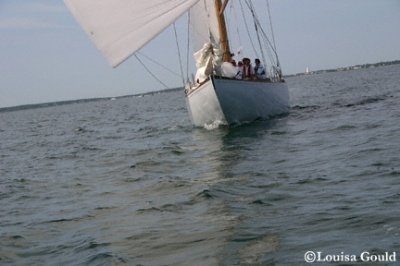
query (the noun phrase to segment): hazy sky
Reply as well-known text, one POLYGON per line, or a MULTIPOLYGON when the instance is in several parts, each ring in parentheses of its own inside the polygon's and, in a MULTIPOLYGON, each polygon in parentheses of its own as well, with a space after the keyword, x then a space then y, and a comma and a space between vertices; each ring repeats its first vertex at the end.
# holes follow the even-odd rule
MULTIPOLYGON (((111 68, 94 46, 60 0, 0 0, 0 107, 43 102, 133 94, 162 88, 138 63, 135 58, 131 58, 116 69, 111 68)), ((367 63, 400 59, 400 0, 270 0, 277 46, 284 74, 303 72, 307 66, 310 70, 325 69, 367 63)), ((160 62, 172 66, 179 74, 179 65, 175 55, 176 47, 174 38, 170 38, 173 29, 168 30, 141 51, 146 55, 156 55, 160 62)), ((166 73, 160 78, 170 87, 181 86, 181 78, 166 73)))

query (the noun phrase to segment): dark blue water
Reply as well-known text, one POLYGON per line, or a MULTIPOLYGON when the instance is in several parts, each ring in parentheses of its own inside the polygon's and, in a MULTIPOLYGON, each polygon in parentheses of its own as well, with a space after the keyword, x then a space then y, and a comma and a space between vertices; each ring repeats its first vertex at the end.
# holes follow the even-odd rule
POLYGON ((288 78, 292 107, 289 115, 233 128, 222 127, 212 130, 193 128, 189 122, 182 91, 136 97, 69 104, 31 109, 0 112, 0 265, 303 265, 306 250, 326 254, 354 254, 358 256, 364 251, 377 254, 400 251, 400 87, 400 65, 384 67, 288 78))

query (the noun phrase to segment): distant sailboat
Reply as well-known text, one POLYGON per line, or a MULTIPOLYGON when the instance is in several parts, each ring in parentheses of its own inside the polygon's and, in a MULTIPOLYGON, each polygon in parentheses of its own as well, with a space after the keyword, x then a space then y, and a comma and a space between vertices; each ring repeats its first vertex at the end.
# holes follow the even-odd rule
POLYGON ((282 77, 275 47, 268 39, 256 14, 252 1, 248 0, 243 1, 249 9, 257 32, 257 38, 261 47, 261 38, 271 49, 275 64, 271 65, 272 70, 267 79, 260 79, 252 78, 248 80, 234 78, 239 70, 231 64, 232 55, 230 48, 224 12, 229 0, 195 0, 79 0, 65 0, 66 4, 88 35, 112 66, 117 66, 140 49, 185 13, 189 15, 192 32, 192 46, 197 51, 194 55, 196 60, 197 74, 193 81, 186 84, 185 89, 187 105, 192 122, 197 126, 203 126, 214 123, 229 124, 248 122, 258 119, 265 119, 272 116, 288 112, 289 108, 289 98, 288 89, 282 77))

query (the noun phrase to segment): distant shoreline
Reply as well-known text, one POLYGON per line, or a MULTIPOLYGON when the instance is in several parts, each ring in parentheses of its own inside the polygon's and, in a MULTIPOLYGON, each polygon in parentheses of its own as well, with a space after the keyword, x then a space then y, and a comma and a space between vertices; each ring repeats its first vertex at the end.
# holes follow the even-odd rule
POLYGON ((400 64, 400 60, 396 60, 392 61, 387 61, 383 62, 373 63, 358 65, 343 67, 332 69, 320 70, 305 72, 297 73, 295 74, 285 75, 286 79, 288 77, 292 77, 306 75, 312 75, 325 73, 336 72, 347 71, 361 69, 365 69, 378 67, 385 66, 400 64))
MULTIPOLYGON (((121 96, 114 96, 94 98, 81 99, 73 100, 68 100, 52 102, 22 105, 7 107, 0 108, 0 112, 7 112, 23 110, 40 108, 71 104, 76 103, 80 103, 98 101, 114 99, 118 99, 130 97, 142 97, 148 95, 152 95, 160 93, 166 93, 168 92, 182 90, 182 87, 147 92, 121 96)), ((312 75, 325 73, 345 71, 378 67, 392 65, 400 64, 400 60, 396 60, 392 61, 381 62, 368 64, 357 65, 346 67, 342 67, 334 69, 319 70, 299 73, 287 75, 284 75, 285 78, 307 75, 312 75)))
POLYGON ((108 100, 125 98, 130 97, 142 97, 148 95, 152 95, 160 93, 166 93, 168 92, 182 90, 182 87, 178 87, 176 88, 167 89, 156 91, 152 91, 148 92, 129 95, 117 96, 101 97, 95 98, 91 98, 72 100, 57 101, 53 102, 41 103, 21 105, 16 106, 6 107, 0 108, 0 113, 3 112, 7 112, 24 110, 40 108, 44 108, 48 107, 64 105, 79 103, 91 102, 108 100))

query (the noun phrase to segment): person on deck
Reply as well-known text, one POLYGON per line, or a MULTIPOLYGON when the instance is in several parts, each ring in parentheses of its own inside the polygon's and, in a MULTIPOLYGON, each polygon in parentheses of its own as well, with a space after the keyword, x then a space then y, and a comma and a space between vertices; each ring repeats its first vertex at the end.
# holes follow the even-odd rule
POLYGON ((266 72, 264 67, 261 63, 259 59, 257 59, 259 58, 255 59, 255 65, 254 69, 255 77, 258 79, 266 79, 266 72))
POLYGON ((242 61, 239 61, 238 64, 237 69, 237 73, 235 77, 237 79, 241 79, 239 80, 243 79, 243 65, 242 61))
POLYGON ((246 80, 251 80, 254 75, 254 71, 251 65, 251 62, 249 58, 243 58, 243 79, 246 80))

